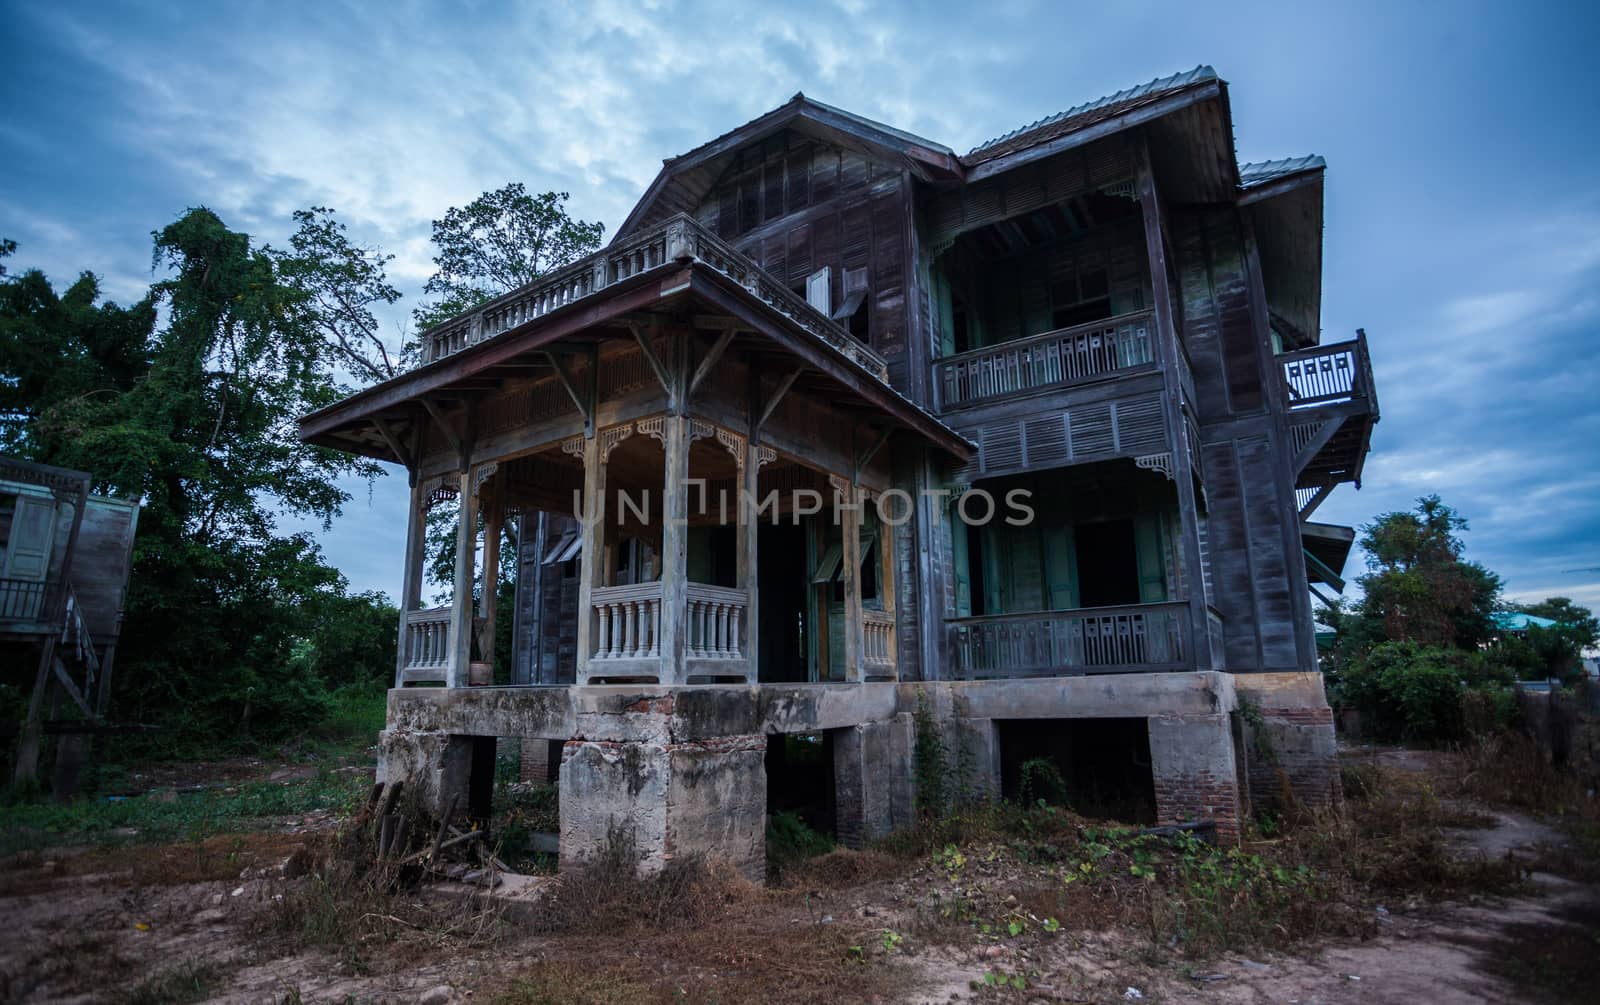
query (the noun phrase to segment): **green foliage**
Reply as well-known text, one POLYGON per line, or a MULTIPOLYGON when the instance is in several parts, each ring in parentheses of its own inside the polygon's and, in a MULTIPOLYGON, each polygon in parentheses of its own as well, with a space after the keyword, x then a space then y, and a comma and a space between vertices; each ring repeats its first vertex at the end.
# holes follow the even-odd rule
POLYGON ((424 287, 425 294, 439 298, 419 305, 413 313, 418 329, 426 329, 580 259, 599 248, 604 229, 602 224, 570 219, 565 209, 568 193, 548 192, 531 196, 522 184, 515 183, 484 193, 464 207, 452 207, 432 225, 436 269, 424 287))
POLYGON ((925 819, 941 817, 949 810, 951 791, 947 752, 940 726, 929 708, 926 692, 919 689, 916 708, 913 714, 914 731, 913 744, 913 770, 916 804, 919 815, 925 819))
POLYGON ((1374 648, 1359 664, 1348 669, 1342 679, 1340 697, 1362 711, 1363 731, 1382 738, 1433 741, 1451 740, 1461 735, 1462 654, 1448 648, 1423 646, 1408 642, 1386 642, 1374 648))
POLYGON ((1025 805, 1043 804, 1061 806, 1067 803, 1067 788, 1065 779, 1055 764, 1047 758, 1032 758, 1020 764, 1018 792, 1020 801, 1025 805))
POLYGON ((779 812, 768 817, 766 829, 766 853, 769 872, 775 876, 781 876, 789 868, 804 861, 833 851, 835 846, 831 838, 813 829, 797 814, 790 812, 779 812))
POLYGON ((339 363, 362 383, 386 380, 417 361, 416 344, 401 345, 402 340, 385 339, 373 309, 396 303, 402 295, 388 280, 386 270, 393 257, 352 243, 331 208, 314 207, 294 212, 298 228, 290 238, 290 250, 273 254, 284 283, 300 294, 308 323, 320 332, 339 363))
POLYGON ((1470 648, 1487 641, 1492 631, 1491 619, 1500 591, 1500 578, 1482 566, 1462 559, 1463 545, 1456 532, 1468 529, 1467 521, 1435 495, 1420 498, 1415 511, 1391 512, 1362 527, 1361 547, 1367 552, 1369 573, 1359 578, 1364 597, 1355 608, 1355 623, 1348 626, 1363 647, 1385 639, 1470 648))
POLYGON ((144 794, 139 796, 80 799, 69 803, 12 796, 2 805, 7 827, 0 833, 0 856, 35 848, 84 843, 109 845, 197 840, 216 834, 252 830, 266 818, 304 814, 314 810, 352 811, 370 786, 370 776, 321 771, 314 778, 287 782, 254 781, 193 792, 144 794))

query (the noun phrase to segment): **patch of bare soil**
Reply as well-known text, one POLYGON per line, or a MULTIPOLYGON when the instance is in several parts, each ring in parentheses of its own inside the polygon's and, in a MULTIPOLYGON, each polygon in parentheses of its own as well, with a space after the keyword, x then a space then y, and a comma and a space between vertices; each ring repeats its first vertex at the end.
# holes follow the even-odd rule
MULTIPOLYGON (((661 1002, 1020 1002, 1413 1003, 1559 1002, 1584 1000, 1600 982, 1600 888, 1547 872, 1566 836, 1531 816, 1469 802, 1442 814, 1459 855, 1514 856, 1531 874, 1523 891, 1438 902, 1416 892, 1385 903, 1349 902, 1285 951, 1201 953, 1165 940, 1171 904, 1142 896, 1120 849, 1096 867, 1124 875, 1116 885, 1061 882, 1077 861, 1040 863, 1049 841, 962 844, 962 860, 942 849, 915 857, 839 851, 796 867, 776 888, 753 887, 711 870, 644 885, 567 875, 539 879, 556 890, 553 901, 493 903, 465 886, 449 898, 431 890, 360 894, 302 869, 309 856, 296 850, 324 838, 271 831, 182 844, 23 855, 0 865, 0 915, 9 923, 0 947, 0 1000, 26 1002, 359 1002, 640 1005, 661 1002)), ((1435 754, 1410 751, 1363 756, 1422 780, 1441 767, 1435 754)))

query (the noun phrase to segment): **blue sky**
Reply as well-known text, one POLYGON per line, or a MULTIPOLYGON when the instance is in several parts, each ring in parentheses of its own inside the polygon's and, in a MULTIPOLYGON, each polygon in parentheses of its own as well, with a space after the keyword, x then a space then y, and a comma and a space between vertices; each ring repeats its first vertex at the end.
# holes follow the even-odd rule
MULTIPOLYGON (((151 280, 149 233, 201 203, 263 242, 284 243, 295 208, 334 206, 358 238, 396 255, 392 276, 413 298, 430 271, 429 220, 506 181, 572 192, 571 210, 615 229, 666 156, 677 154, 803 92, 961 149, 1097 95, 1208 62, 1228 81, 1241 161, 1317 153, 1328 158, 1323 338, 1368 330, 1383 408, 1362 490, 1339 488, 1318 518, 1355 525, 1435 491, 1470 518, 1469 554, 1502 574, 1513 598, 1565 594, 1600 608, 1600 66, 1600 19, 1592 5, 1347 3, 950 5, 692 3, 543 5, 276 3, 110 6, 70 3, 9 3, 0 40, 0 234, 18 241, 17 267, 41 266, 61 285, 86 268, 100 274, 112 299, 134 300, 151 280)), ((396 591, 403 532, 403 481, 353 485, 356 497, 321 542, 357 588, 396 591)))

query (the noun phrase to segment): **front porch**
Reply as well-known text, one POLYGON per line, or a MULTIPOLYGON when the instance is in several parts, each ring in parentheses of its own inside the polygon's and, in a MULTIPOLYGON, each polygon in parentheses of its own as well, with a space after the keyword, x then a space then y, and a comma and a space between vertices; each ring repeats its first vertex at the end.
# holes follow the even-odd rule
MULTIPOLYGON (((969 457, 970 444, 894 391, 873 351, 690 221, 682 216, 425 336, 429 363, 303 421, 307 439, 405 463, 412 479, 396 684, 619 683, 667 685, 896 680, 901 660, 896 534, 877 513, 894 484, 889 455, 969 457), (570 604, 570 649, 552 633, 550 671, 495 666, 495 637, 508 618, 563 617, 570 604), (454 560, 449 604, 426 609, 422 601, 428 517, 439 506, 454 508, 454 560), (500 541, 518 540, 518 590, 529 568, 528 597, 508 613, 498 601, 500 541), (548 562, 560 563, 552 606, 532 596, 548 562), (544 538, 525 562, 521 538, 532 532, 544 538)), ((908 499, 890 508, 906 516, 908 499)))

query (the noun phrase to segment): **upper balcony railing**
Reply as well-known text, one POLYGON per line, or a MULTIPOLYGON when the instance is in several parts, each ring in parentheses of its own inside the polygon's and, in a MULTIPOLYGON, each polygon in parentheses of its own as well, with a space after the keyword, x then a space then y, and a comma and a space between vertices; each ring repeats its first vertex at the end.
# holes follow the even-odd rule
POLYGON ((946 619, 956 678, 965 679, 1126 672, 1147 672, 1195 669, 1192 657, 1185 654, 1187 603, 1170 602, 946 619))
POLYGON ((1353 340, 1313 347, 1280 354, 1277 358, 1281 367, 1288 405, 1291 410, 1361 399, 1374 399, 1374 383, 1364 334, 1353 340))
POLYGON ((1155 327, 1151 311, 1141 311, 1087 324, 1069 327, 939 359, 933 363, 937 407, 946 410, 1093 380, 1152 367, 1155 359, 1155 327))
POLYGON ((431 328, 421 336, 425 363, 434 362, 486 339, 587 298, 634 276, 680 262, 697 260, 729 278, 812 335, 887 383, 886 360, 761 268, 686 215, 680 214, 483 305, 476 310, 431 328))

